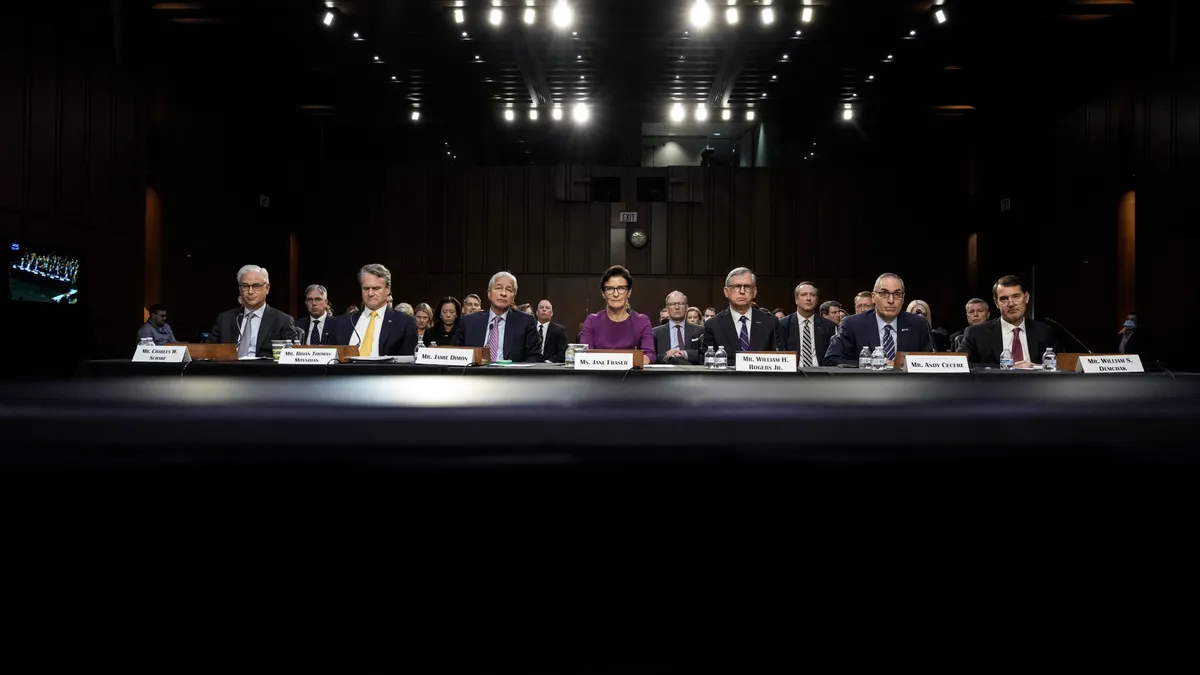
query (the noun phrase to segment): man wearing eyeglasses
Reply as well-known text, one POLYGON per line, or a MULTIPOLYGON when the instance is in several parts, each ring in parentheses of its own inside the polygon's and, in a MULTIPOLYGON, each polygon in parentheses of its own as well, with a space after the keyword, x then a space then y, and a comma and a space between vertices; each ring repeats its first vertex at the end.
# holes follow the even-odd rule
POLYGON ((673 291, 666 297, 667 322, 653 329, 653 333, 657 363, 677 365, 699 365, 701 361, 701 348, 704 332, 703 326, 688 324, 686 318, 688 304, 687 297, 681 292, 673 291))
POLYGON ((240 307, 219 314, 207 340, 211 343, 236 343, 239 357, 272 357, 271 341, 276 340, 293 341, 299 337, 292 318, 288 314, 270 307, 265 303, 270 290, 269 274, 266 269, 256 265, 244 265, 237 273, 240 307))
POLYGON ((1047 347, 1058 351, 1058 345, 1053 331, 1045 324, 1026 318, 1025 314, 1030 296, 1023 281, 1015 275, 1006 275, 998 280, 993 287, 994 302, 1001 314, 1000 318, 968 327, 964 335, 959 351, 966 352, 969 363, 984 365, 999 365, 1002 351, 1006 349, 1012 353, 1013 367, 1022 369, 1033 368, 1041 362, 1041 357, 1047 347))
POLYGON ((840 332, 831 340, 823 361, 824 366, 857 365, 859 354, 863 347, 882 347, 889 367, 893 364, 897 352, 933 352, 933 343, 929 324, 922 317, 902 311, 905 293, 904 282, 899 276, 891 273, 884 273, 876 280, 872 294, 874 298, 874 310, 843 319, 840 332))
POLYGON ((704 346, 724 347, 733 364, 733 354, 740 352, 767 351, 782 351, 783 341, 776 316, 754 309, 753 302, 757 294, 756 276, 749 268, 739 267, 729 272, 725 281, 724 294, 730 306, 705 322, 704 346))

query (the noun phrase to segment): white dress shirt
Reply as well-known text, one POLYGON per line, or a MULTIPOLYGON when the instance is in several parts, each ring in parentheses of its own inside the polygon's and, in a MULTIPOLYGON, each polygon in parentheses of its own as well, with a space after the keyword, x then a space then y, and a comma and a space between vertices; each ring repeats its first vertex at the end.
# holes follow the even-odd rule
POLYGON ((370 356, 380 356, 379 346, 382 329, 387 306, 385 305, 375 310, 371 310, 365 307, 362 308, 360 316, 355 326, 357 333, 350 336, 350 345, 355 346, 359 346, 361 339, 366 335, 366 331, 370 320, 370 315, 372 311, 376 311, 375 329, 372 338, 370 356))
POLYGON ((813 352, 813 356, 814 366, 820 365, 820 360, 823 355, 818 355, 814 327, 816 315, 806 318, 796 312, 795 315, 799 332, 800 341, 797 345, 799 359, 802 365, 804 357, 803 348, 806 338, 813 352))
POLYGON ((749 342, 752 329, 753 318, 752 313, 757 310, 752 307, 744 314, 740 313, 730 305, 730 315, 734 325, 734 334, 740 341, 741 328, 742 326, 741 317, 745 317, 748 319, 745 324, 746 328, 747 340, 749 342))
POLYGON ((240 342, 249 345, 248 356, 257 356, 259 331, 265 311, 266 305, 265 303, 253 312, 244 309, 241 329, 240 342), (253 321, 248 317, 252 314, 254 315, 253 321))
POLYGON ((1020 328, 1020 341, 1024 358, 1024 361, 1034 362, 1034 355, 1030 354, 1027 338, 1025 321, 1023 317, 1020 324, 1014 326, 1002 317, 1000 323, 1002 330, 1002 341, 1003 349, 1012 351, 1013 338, 1015 334, 1013 328, 1020 328))
POLYGON ((672 321, 668 320, 668 331, 670 338, 670 348, 673 349, 687 350, 686 344, 680 344, 677 339, 676 327, 679 328, 678 336, 682 336, 686 341, 687 325, 685 321, 672 321))

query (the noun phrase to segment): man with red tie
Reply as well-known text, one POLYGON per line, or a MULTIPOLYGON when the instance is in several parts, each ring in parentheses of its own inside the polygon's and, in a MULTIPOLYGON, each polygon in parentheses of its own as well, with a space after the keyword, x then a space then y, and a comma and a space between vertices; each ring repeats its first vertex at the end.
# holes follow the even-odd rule
POLYGON ((1023 281, 1015 275, 1007 275, 1000 278, 993 286, 994 301, 1001 314, 1001 318, 972 326, 966 330, 959 350, 967 353, 969 363, 984 365, 999 365, 1002 351, 1007 350, 1011 352, 1015 368, 1033 368, 1040 364, 1042 355, 1047 348, 1059 349, 1053 332, 1047 325, 1025 317, 1030 295, 1023 281))
POLYGON ((661 325, 654 327, 652 332, 654 339, 657 363, 679 365, 699 365, 702 358, 702 345, 704 330, 702 326, 687 323, 686 318, 688 303, 687 297, 681 291, 673 291, 666 298, 666 306, 668 313, 668 321, 661 325))

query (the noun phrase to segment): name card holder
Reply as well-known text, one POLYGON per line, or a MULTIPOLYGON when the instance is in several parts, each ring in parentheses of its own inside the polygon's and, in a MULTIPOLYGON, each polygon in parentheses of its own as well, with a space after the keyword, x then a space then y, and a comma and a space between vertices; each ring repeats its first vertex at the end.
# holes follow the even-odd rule
POLYGON ((229 343, 212 344, 208 343, 177 343, 168 343, 168 346, 179 346, 186 347, 192 361, 193 360, 224 361, 238 361, 237 344, 229 343))
POLYGON ((928 374, 970 374, 970 367, 965 354, 961 353, 933 352, 898 352, 895 361, 895 367, 906 372, 928 374))
POLYGON ((586 352, 576 352, 574 370, 612 370, 619 371, 644 368, 645 354, 640 350, 590 350, 586 352))
POLYGON ((138 345, 131 360, 135 363, 187 363, 192 360, 188 349, 182 345, 146 346, 138 345))
POLYGON ((1079 354, 1076 360, 1075 372, 1090 374, 1138 373, 1143 373, 1144 369, 1139 356, 1128 354, 1079 354))
MULTIPOLYGON (((1129 355, 1110 353, 1061 353, 1057 355, 1057 369, 1061 371, 1076 372, 1087 372, 1081 371, 1078 365, 1080 358, 1088 357, 1122 358, 1129 355)), ((1138 360, 1140 366, 1140 356, 1138 360)))
POLYGON ((281 350, 279 363, 285 365, 328 365, 335 362, 344 363, 349 362, 350 358, 358 355, 358 346, 322 345, 287 346, 281 350))
POLYGON ((475 366, 488 365, 490 358, 490 352, 487 348, 479 347, 421 347, 414 362, 420 365, 453 366, 475 366))
POLYGON ((738 352, 735 356, 735 372, 796 372, 798 368, 797 352, 762 351, 760 352, 738 352))

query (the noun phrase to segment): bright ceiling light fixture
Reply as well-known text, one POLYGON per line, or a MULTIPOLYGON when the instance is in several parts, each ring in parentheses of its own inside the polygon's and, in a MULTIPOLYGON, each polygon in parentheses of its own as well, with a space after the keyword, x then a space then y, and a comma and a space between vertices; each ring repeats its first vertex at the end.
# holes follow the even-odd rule
POLYGON ((536 11, 531 8, 527 8, 524 12, 524 22, 529 25, 534 25, 536 18, 536 11))
POLYGON ((725 16, 727 23, 731 25, 737 24, 739 21, 739 13, 737 7, 730 7, 726 9, 725 16))
POLYGON ((573 112, 573 119, 578 123, 586 123, 588 120, 590 115, 588 107, 585 103, 580 102, 575 105, 573 112))
POLYGON ((842 116, 843 121, 851 121, 853 118, 853 110, 849 104, 846 104, 843 111, 842 116))
POLYGON ((513 122, 515 118, 515 112, 511 109, 506 109, 504 112, 504 116, 505 120, 509 122, 513 122))
POLYGON ((769 7, 764 7, 761 11, 761 19, 763 24, 768 25, 773 23, 775 18, 773 9, 769 7))
POLYGON ((747 122, 751 122, 755 121, 756 117, 755 111, 749 109, 746 113, 746 118, 745 118, 747 122))
POLYGON ((681 103, 675 103, 670 110, 670 119, 674 122, 682 122, 685 117, 685 111, 681 103))
POLYGON ((728 107, 722 110, 721 116, 723 121, 730 121, 732 116, 732 112, 728 107))
POLYGON ((708 110, 704 104, 699 104, 696 109, 695 114, 695 119, 700 122, 705 122, 708 118, 708 110))
POLYGON ((497 26, 501 25, 503 18, 503 14, 502 10, 498 9, 492 9, 489 14, 489 21, 492 25, 497 26))
POLYGON ((324 15, 323 22, 325 26, 331 26, 335 18, 333 13, 328 12, 324 15))
POLYGON ((947 16, 944 11, 945 10, 940 9, 935 12, 935 18, 939 24, 943 24, 948 20, 947 16))
POLYGON ((529 119, 532 121, 537 121, 539 117, 538 110, 536 109, 531 109, 529 112, 529 119))
POLYGON ((561 28, 565 28, 571 24, 573 20, 573 12, 569 4, 564 0, 560 0, 552 12, 552 20, 555 25, 561 28))
POLYGON ((813 15, 813 9, 810 5, 803 8, 801 16, 801 21, 805 23, 811 22, 813 15))
POLYGON ((560 104, 556 103, 552 111, 551 116, 553 121, 561 121, 563 116, 563 112, 560 104))
POLYGON ((707 26, 711 19, 711 10, 705 0, 695 0, 689 14, 691 22, 694 26, 699 27, 707 26))
POLYGON ((464 23, 465 19, 464 10, 462 9, 455 9, 453 13, 455 23, 460 24, 464 23))
POLYGON ((420 112, 415 110, 411 112, 411 120, 415 122, 420 120, 420 112))

